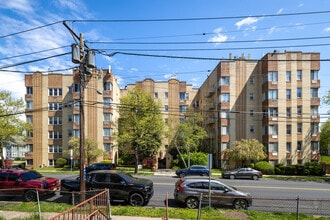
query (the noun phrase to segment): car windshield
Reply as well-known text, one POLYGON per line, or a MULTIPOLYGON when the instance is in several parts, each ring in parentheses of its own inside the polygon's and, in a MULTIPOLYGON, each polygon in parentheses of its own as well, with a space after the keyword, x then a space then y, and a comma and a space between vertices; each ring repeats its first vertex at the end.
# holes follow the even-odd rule
POLYGON ((26 172, 21 174, 21 178, 25 181, 29 181, 29 180, 41 178, 42 176, 41 174, 35 171, 28 171, 30 172, 26 172))

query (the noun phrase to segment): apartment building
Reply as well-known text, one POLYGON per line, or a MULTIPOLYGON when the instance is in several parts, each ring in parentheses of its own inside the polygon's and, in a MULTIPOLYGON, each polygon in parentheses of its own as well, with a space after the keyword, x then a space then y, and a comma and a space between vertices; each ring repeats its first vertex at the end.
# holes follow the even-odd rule
POLYGON ((184 113, 188 108, 191 104, 193 99, 198 91, 198 88, 193 88, 192 84, 188 84, 184 81, 180 81, 174 76, 167 81, 155 81, 149 78, 145 79, 134 84, 128 84, 125 89, 121 89, 121 96, 124 96, 128 90, 135 88, 139 88, 149 93, 155 100, 159 100, 162 104, 162 108, 161 113, 164 119, 166 126, 167 137, 163 139, 162 147, 158 156, 158 162, 159 168, 170 168, 170 163, 172 159, 171 155, 167 154, 168 147, 175 134, 175 128, 176 126, 184 116, 184 113))
POLYGON ((320 85, 318 74, 320 67, 320 53, 282 52, 275 51, 267 54, 259 60, 252 60, 249 56, 245 59, 244 54, 240 57, 221 62, 216 67, 201 86, 193 101, 193 107, 201 111, 205 120, 204 126, 209 135, 210 148, 213 153, 213 163, 216 167, 227 168, 234 166, 224 153, 225 149, 229 148, 236 141, 254 138, 263 143, 267 152, 268 160, 271 164, 283 163, 287 165, 294 164, 301 164, 311 161, 318 161, 320 157, 319 148, 319 128, 320 118, 318 110, 320 103, 318 92, 320 85))
MULTIPOLYGON (((69 149, 68 143, 71 137, 80 137, 80 74, 76 68, 72 74, 64 74, 56 73, 44 74, 37 72, 25 76, 25 81, 26 91, 25 100, 27 105, 26 114, 26 120, 33 125, 33 132, 30 134, 26 144, 28 151, 25 155, 27 167, 54 166, 56 159, 63 157, 70 159, 70 154, 67 153, 69 149)), ((120 96, 120 90, 110 68, 107 70, 96 70, 90 74, 86 75, 85 81, 87 82, 85 87, 84 98, 85 137, 95 139, 98 143, 98 148, 105 152, 101 159, 109 159, 116 162, 118 156, 116 144, 112 136, 114 124, 118 117, 118 112, 112 103, 118 103, 120 96)))

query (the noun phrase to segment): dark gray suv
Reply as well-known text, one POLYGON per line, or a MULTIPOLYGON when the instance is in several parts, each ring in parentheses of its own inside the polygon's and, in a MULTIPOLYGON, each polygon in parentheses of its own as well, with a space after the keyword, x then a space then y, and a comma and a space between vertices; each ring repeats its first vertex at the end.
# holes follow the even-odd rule
POLYGON ((212 206, 217 205, 227 206, 231 206, 236 209, 246 209, 252 205, 252 196, 248 193, 239 191, 235 188, 227 185, 217 180, 213 179, 209 180, 208 178, 185 178, 177 181, 175 186, 174 195, 175 200, 186 205, 189 208, 197 208, 199 205, 200 198, 202 198, 202 204, 209 204, 209 184, 210 182, 211 196, 211 202, 212 206))

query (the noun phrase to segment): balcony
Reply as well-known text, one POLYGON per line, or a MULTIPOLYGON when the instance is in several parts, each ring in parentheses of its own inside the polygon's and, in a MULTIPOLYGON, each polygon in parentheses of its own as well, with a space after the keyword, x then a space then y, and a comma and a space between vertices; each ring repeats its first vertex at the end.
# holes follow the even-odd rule
POLYGON ((206 93, 205 97, 211 97, 214 93, 215 95, 216 89, 214 88, 210 88, 206 93))

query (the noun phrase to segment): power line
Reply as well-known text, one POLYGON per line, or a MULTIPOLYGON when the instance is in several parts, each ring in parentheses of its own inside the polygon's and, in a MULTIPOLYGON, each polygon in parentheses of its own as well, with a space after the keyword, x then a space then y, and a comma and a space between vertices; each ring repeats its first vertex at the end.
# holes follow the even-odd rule
POLYGON ((307 12, 293 13, 273 14, 250 15, 232 16, 215 17, 195 18, 177 18, 157 19, 121 19, 123 20, 115 19, 94 19, 96 20, 86 19, 67 20, 65 21, 78 22, 108 22, 165 22, 186 21, 207 20, 219 20, 236 19, 240 19, 250 17, 260 18, 269 17, 274 17, 295 16, 307 15, 320 14, 325 14, 330 13, 330 11, 316 11, 312 12, 307 12))

